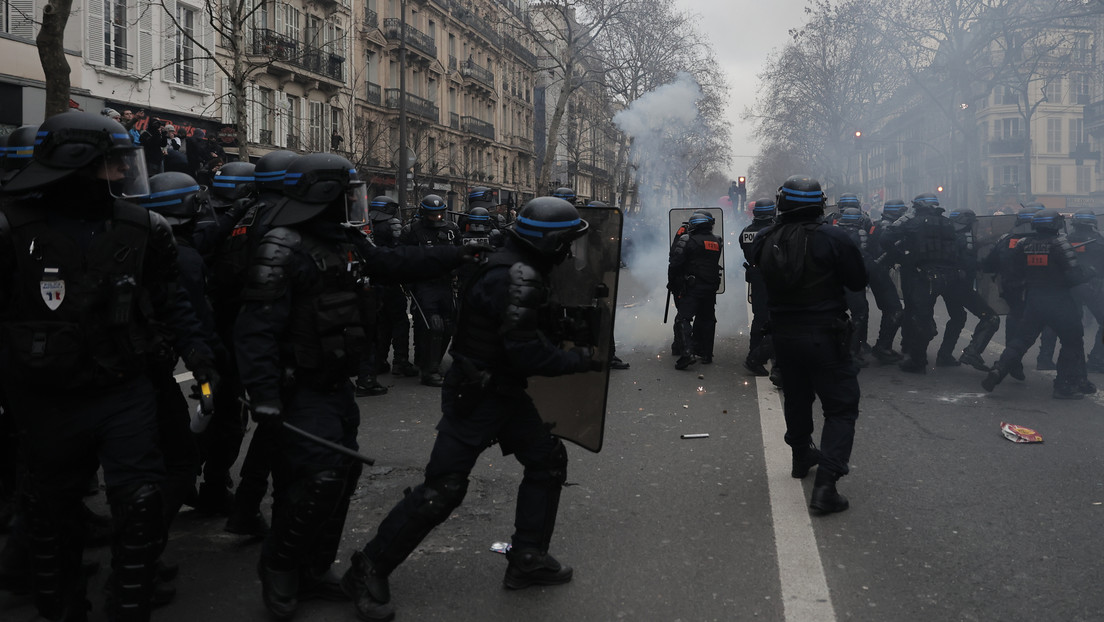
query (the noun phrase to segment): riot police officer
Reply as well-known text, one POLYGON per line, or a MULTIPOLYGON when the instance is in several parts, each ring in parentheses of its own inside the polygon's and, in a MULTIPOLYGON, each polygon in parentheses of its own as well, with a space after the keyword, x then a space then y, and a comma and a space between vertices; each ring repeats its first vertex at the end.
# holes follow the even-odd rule
POLYGON ((482 452, 498 441, 506 454, 513 453, 525 469, 518 492, 515 528, 503 584, 511 590, 536 585, 554 585, 569 582, 574 572, 549 554, 561 491, 566 480, 567 452, 561 440, 551 436, 526 391, 527 377, 534 375, 556 376, 600 368, 587 349, 564 350, 551 343, 545 332, 550 271, 568 256, 571 241, 585 234, 588 226, 571 204, 551 196, 530 200, 520 212, 515 226, 507 231, 506 246, 489 257, 463 291, 457 338, 450 350, 455 361, 448 371, 442 395, 442 418, 422 483, 408 492, 380 524, 373 539, 352 557, 352 567, 341 580, 348 594, 353 595, 359 619, 387 620, 393 617, 388 578, 429 533, 452 514, 465 498, 470 472, 482 452))
MULTIPOLYGON (((375 359, 375 374, 385 373, 388 367, 388 354, 392 354, 390 370, 393 375, 409 377, 418 376, 421 372, 409 359, 411 323, 407 310, 407 297, 399 283, 382 276, 372 280, 373 284, 379 287, 380 310, 377 316, 377 335, 375 359)), ((403 227, 398 202, 384 194, 371 199, 369 215, 372 227, 372 236, 377 247, 392 248, 399 246, 403 227)))
POLYGON ((763 198, 755 201, 752 211, 752 221, 740 233, 740 246, 745 258, 745 279, 748 284, 748 298, 752 306, 752 317, 749 332, 749 351, 743 366, 757 376, 767 376, 769 372, 764 365, 772 359, 773 351, 767 330, 769 319, 769 314, 766 296, 766 288, 761 272, 750 260, 750 248, 758 232, 774 223, 776 214, 776 207, 773 199, 763 198))
POLYGON ((5 391, 22 429, 28 476, 28 511, 33 559, 33 580, 38 610, 47 619, 83 619, 87 609, 81 559, 80 501, 95 466, 88 463, 90 453, 98 456, 116 529, 112 550, 112 575, 108 585, 107 613, 112 620, 148 620, 153 570, 165 541, 161 480, 165 471, 157 443, 156 396, 147 371, 147 358, 161 343, 153 322, 171 329, 170 341, 200 383, 214 378, 212 353, 202 339, 193 310, 178 288, 177 251, 171 230, 163 218, 125 199, 149 194, 144 158, 121 124, 99 115, 71 111, 49 118, 40 126, 31 163, 5 185, 4 192, 23 196, 4 206, 0 226, 0 297, 5 335, 4 367, 5 391))
POLYGON ((901 263, 901 285, 904 302, 903 349, 907 358, 898 364, 902 371, 924 374, 927 366, 927 346, 938 333, 934 318, 934 305, 938 297, 945 297, 954 279, 958 278, 960 250, 953 224, 944 216, 937 197, 931 193, 922 193, 913 200, 912 212, 902 217, 886 230, 884 240, 888 246, 899 248, 903 256, 901 263))
MULTIPOLYGON (((849 199, 848 195, 844 195, 838 203, 842 208, 836 224, 844 230, 852 241, 861 251, 865 266, 870 266, 875 258, 871 253, 865 218, 858 204, 858 198, 849 199)), ((852 323, 854 327, 850 345, 852 357, 861 368, 868 365, 862 351, 869 321, 869 307, 866 288, 861 291, 846 290, 845 294, 852 323)))
MULTIPOLYGON (((456 310, 453 289, 453 275, 447 274, 410 284, 411 314, 414 319, 413 327, 416 364, 420 371, 422 385, 438 387, 442 385, 441 364, 454 328, 456 310)), ((427 247, 460 245, 459 226, 447 219, 447 205, 438 195, 428 194, 419 203, 418 217, 412 222, 404 226, 400 239, 402 244, 427 247)))
POLYGON ((254 173, 255 165, 247 162, 235 161, 223 165, 214 175, 207 195, 211 213, 202 213, 195 224, 191 236, 195 248, 202 254, 209 266, 213 266, 224 243, 255 200, 256 186, 254 173))
MULTIPOLYGON (((1076 252, 1079 262, 1087 268, 1091 267, 1094 275, 1089 281, 1074 286, 1071 291, 1073 298, 1087 308, 1097 322, 1098 328, 1092 348, 1087 357, 1086 367, 1089 372, 1099 373, 1104 371, 1104 298, 1102 291, 1101 278, 1104 273, 1104 240, 1096 230, 1097 222, 1096 215, 1090 210, 1085 209, 1077 211, 1070 220, 1072 228, 1068 235, 1068 239, 1076 252)), ((1053 359, 1057 336, 1053 329, 1046 327, 1042 331, 1037 362, 1037 369, 1056 369, 1053 359)))
POLYGON ((893 349, 893 344, 901 324, 903 316, 903 309, 900 296, 890 274, 891 261, 883 259, 890 252, 882 245, 885 229, 907 212, 904 200, 892 199, 884 203, 880 221, 871 227, 867 242, 876 260, 866 262, 870 282, 869 287, 881 315, 878 336, 871 349, 871 354, 882 364, 888 364, 900 361, 902 357, 900 353, 893 349))
MULTIPOLYGON (((1005 344, 1010 344, 1015 335, 1019 332, 1018 325, 1024 309, 1024 286, 1022 282, 1023 274, 1018 268, 1019 254, 1015 249, 1019 241, 1031 232, 1033 215, 1044 208, 1041 204, 1036 203, 1025 206, 1017 212, 1015 222, 1010 232, 1000 237, 982 262, 983 271, 994 274, 999 278, 999 295, 1006 303, 1009 309, 1005 319, 1005 344)), ((1021 359, 1017 359, 1006 372, 1017 380, 1025 380, 1021 359)))
POLYGON ((1000 323, 999 316, 977 291, 974 286, 978 267, 977 250, 975 246, 973 229, 976 222, 976 214, 970 209, 952 211, 947 218, 954 224, 962 254, 961 269, 951 284, 944 298, 949 317, 936 360, 936 366, 957 366, 964 363, 984 372, 989 371, 982 356, 988 344, 999 329, 1000 323), (965 324, 967 310, 979 319, 971 339, 957 360, 954 356, 955 346, 965 324))
POLYGON ((675 338, 676 344, 681 344, 681 354, 675 365, 676 369, 683 370, 699 360, 704 364, 712 363, 716 318, 715 314, 716 294, 720 281, 720 263, 722 239, 712 233, 714 217, 708 211, 696 211, 691 215, 686 232, 677 237, 670 250, 667 286, 675 298, 678 311, 674 323, 675 338))
POLYGON ((1013 249, 1012 274, 1024 287, 1024 310, 1016 331, 999 359, 982 383, 984 389, 991 392, 1003 379, 1034 343, 1045 325, 1055 330, 1061 343, 1052 395, 1056 399, 1081 399, 1086 394, 1095 393, 1096 388, 1086 378, 1081 304, 1073 298, 1071 288, 1090 279, 1093 271, 1079 264, 1076 251, 1062 233, 1064 219, 1055 209, 1042 209, 1032 216, 1033 233, 1021 238, 1013 249))
POLYGON ((820 222, 826 201, 818 181, 807 176, 792 176, 781 185, 777 198, 778 223, 758 233, 751 250, 752 263, 762 271, 767 287, 775 354, 785 373, 782 377, 786 430, 785 441, 792 449, 792 477, 803 478, 814 465, 818 467, 809 507, 820 514, 847 510, 850 502, 836 491, 836 481, 848 472, 860 396, 858 370, 849 350, 851 327, 844 290, 861 291, 869 284, 861 253, 844 231, 820 222), (812 406, 815 399, 821 399, 825 418, 819 451, 813 442, 812 406))
POLYGON ((4 150, 5 156, 0 164, 0 186, 4 185, 32 161, 36 136, 40 126, 34 125, 25 125, 16 129, 6 136, 7 142, 4 150))
MULTIPOLYGON (((460 261, 461 249, 380 249, 371 245, 359 227, 348 224, 367 215, 365 184, 356 180, 352 164, 336 154, 320 153, 300 157, 288 166, 285 195, 268 220, 272 227, 263 237, 254 255, 235 328, 236 355, 254 417, 262 428, 286 422, 326 440, 356 450, 359 416, 350 377, 356 374, 367 341, 362 314, 366 295, 365 276, 386 273, 398 277, 421 276, 451 270, 460 261)), ((273 522, 258 564, 264 604, 277 618, 291 618, 300 600, 312 597, 341 598, 341 588, 330 570, 341 537, 350 496, 360 475, 360 463, 276 426, 273 462, 273 522)))

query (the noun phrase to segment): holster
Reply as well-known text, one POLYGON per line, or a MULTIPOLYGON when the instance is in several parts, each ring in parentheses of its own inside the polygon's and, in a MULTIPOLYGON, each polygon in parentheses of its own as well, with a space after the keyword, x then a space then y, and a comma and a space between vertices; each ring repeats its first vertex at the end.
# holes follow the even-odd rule
POLYGON ((836 340, 841 356, 848 355, 851 351, 850 344, 855 330, 854 325, 850 318, 846 316, 842 316, 833 320, 832 329, 836 336, 836 340))

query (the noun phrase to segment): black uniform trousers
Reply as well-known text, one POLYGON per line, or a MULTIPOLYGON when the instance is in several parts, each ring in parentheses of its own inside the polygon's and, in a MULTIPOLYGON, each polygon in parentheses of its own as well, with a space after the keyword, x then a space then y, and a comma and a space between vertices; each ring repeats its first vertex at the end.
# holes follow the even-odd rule
POLYGON ((952 288, 955 280, 959 278, 960 271, 951 266, 927 266, 914 269, 902 269, 901 278, 904 307, 904 319, 902 325, 902 341, 904 353, 914 360, 926 364, 927 360, 927 346, 938 333, 934 317, 934 308, 937 298, 949 296, 953 297, 955 293, 952 288))
POLYGON ((822 455, 819 467, 840 475, 848 474, 860 398, 858 379, 859 369, 849 351, 850 331, 842 326, 822 326, 802 324, 779 325, 776 318, 772 327, 774 345, 778 363, 785 371, 782 377, 783 407, 787 430, 784 441, 793 448, 807 448, 814 430, 812 411, 814 401, 819 398, 823 407, 824 425, 821 435, 820 448, 822 455))
POLYGON ((420 369, 423 376, 440 373, 440 365, 447 350, 455 319, 456 307, 451 282, 436 280, 411 284, 410 289, 416 364, 420 369))
MULTIPOLYGON (((1104 367, 1104 293, 1099 282, 1093 281, 1076 285, 1071 290, 1074 299, 1091 313, 1097 324, 1097 330, 1093 346, 1087 356, 1087 365, 1098 368, 1104 367)), ((1039 360, 1053 361, 1057 335, 1053 330, 1048 327, 1042 331, 1040 341, 1039 360)))
POLYGON ((498 441, 504 455, 513 454, 525 470, 518 489, 512 545, 515 549, 547 551, 554 528, 563 481, 566 477, 566 450, 562 442, 551 435, 528 394, 519 386, 482 388, 461 385, 462 375, 454 365, 447 374, 441 397, 443 416, 438 426, 438 433, 425 472, 425 482, 399 502, 380 524, 376 535, 363 549, 376 566, 390 572, 408 556, 431 529, 448 517, 448 508, 431 524, 425 524, 426 505, 436 498, 434 492, 425 492, 436 482, 448 479, 465 481, 482 453, 498 441))
POLYGON ((750 363, 764 364, 773 357, 773 350, 770 336, 764 333, 769 321, 769 308, 767 302, 767 294, 766 285, 761 273, 755 269, 748 269, 746 273, 749 291, 749 301, 752 307, 752 314, 749 338, 749 353, 747 359, 750 363))
POLYGON ((711 291, 706 293, 696 292, 685 292, 677 299, 677 313, 675 319, 674 327, 677 343, 681 334, 685 340, 685 336, 688 332, 691 337, 690 352, 701 357, 712 357, 713 353, 716 319, 715 311, 716 299, 716 291, 711 291), (692 330, 687 331, 685 327, 692 326, 692 330))
POLYGON ((983 317, 996 317, 996 313, 973 286, 972 279, 965 277, 954 279, 943 298, 949 318, 945 326, 943 338, 940 345, 939 356, 953 356, 959 337, 966 324, 967 316, 967 311, 979 319, 983 317))
POLYGON ((1021 364, 1023 356, 1038 338, 1044 327, 1052 327, 1061 343, 1061 348, 1056 364, 1057 369, 1054 386, 1075 386, 1086 377, 1081 304, 1074 297, 1068 288, 1036 288, 1032 287, 1025 292, 1024 309, 1016 330, 997 363, 999 369, 1007 372, 1021 364))
POLYGON ((874 262, 867 262, 869 281, 869 289, 875 299, 875 303, 881 314, 878 336, 874 345, 880 348, 892 349, 893 343, 901 324, 903 309, 900 296, 888 270, 874 262))
POLYGON ((375 373, 380 373, 387 363, 389 353, 393 350, 393 362, 409 361, 410 333, 410 321, 407 309, 407 298, 399 285, 386 285, 379 288, 381 302, 376 323, 376 335, 374 359, 375 373))

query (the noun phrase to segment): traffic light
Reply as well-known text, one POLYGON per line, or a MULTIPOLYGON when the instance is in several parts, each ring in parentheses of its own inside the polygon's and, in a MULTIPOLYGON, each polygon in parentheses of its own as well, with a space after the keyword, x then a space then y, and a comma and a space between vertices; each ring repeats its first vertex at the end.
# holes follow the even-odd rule
POLYGON ((937 191, 938 193, 942 193, 944 190, 944 186, 940 185, 938 186, 937 187, 937 191))
POLYGON ((854 144, 855 148, 859 148, 863 145, 862 138, 862 133, 859 129, 854 132, 854 144))
POLYGON ((746 199, 746 177, 742 176, 738 176, 738 187, 741 195, 746 199))

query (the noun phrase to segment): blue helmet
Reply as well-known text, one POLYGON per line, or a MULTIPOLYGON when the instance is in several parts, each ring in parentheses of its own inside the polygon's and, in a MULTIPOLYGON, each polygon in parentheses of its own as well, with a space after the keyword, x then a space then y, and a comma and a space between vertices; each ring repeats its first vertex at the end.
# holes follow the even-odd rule
POLYGON ((923 193, 916 196, 913 200, 913 209, 935 208, 939 207, 940 203, 938 197, 932 193, 923 193))
POLYGON ((208 202, 206 192, 190 175, 180 172, 166 172, 153 175, 149 179, 150 194, 138 200, 140 205, 163 216, 168 223, 173 227, 189 224, 203 214, 208 202))
POLYGON ((752 211, 753 220, 766 221, 773 220, 776 214, 776 205, 773 199, 765 198, 756 200, 752 211))
POLYGON ((715 222, 715 218, 707 211, 699 210, 692 213, 688 221, 688 229, 695 232, 706 231, 711 231, 715 222))
POLYGON ((776 199, 778 213, 782 215, 811 209, 818 213, 822 212, 825 202, 825 196, 818 181, 812 177, 800 175, 788 177, 779 189, 776 199))
POLYGON ((1039 203, 1032 203, 1024 206, 1017 212, 1016 225, 1031 224, 1033 220, 1033 216, 1038 212, 1044 209, 1043 205, 1039 203))
POLYGON ((1072 218, 1072 224, 1076 226, 1096 229, 1097 225, 1097 215, 1089 209, 1082 209, 1075 213, 1072 218))
POLYGON ((1064 220, 1063 216, 1056 210, 1052 209, 1043 209, 1034 213, 1031 222, 1032 229, 1037 232, 1050 233, 1057 233, 1062 227, 1064 220))
POLYGON ((861 203, 855 194, 842 194, 837 201, 837 206, 841 211, 848 208, 857 208, 861 209, 861 203))
POLYGON ((837 224, 840 226, 859 228, 863 223, 863 214, 860 208, 856 207, 847 207, 842 210, 837 224))
POLYGON ((907 208, 903 200, 899 199, 892 199, 885 202, 882 211, 882 219, 892 222, 904 215, 907 210, 907 208))
POLYGON ((574 190, 568 187, 560 187, 555 190, 552 196, 565 200, 573 204, 576 199, 576 194, 574 190))
POLYGON ((562 199, 547 196, 532 199, 523 206, 513 226, 508 231, 513 237, 524 245, 558 263, 566 258, 572 241, 584 235, 588 229, 588 222, 580 218, 578 211, 572 204, 562 199))
POLYGON ((242 161, 225 163, 216 173, 212 180, 211 191, 214 195, 230 201, 245 198, 253 194, 256 188, 255 181, 255 165, 251 163, 242 161))

